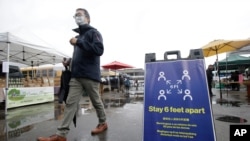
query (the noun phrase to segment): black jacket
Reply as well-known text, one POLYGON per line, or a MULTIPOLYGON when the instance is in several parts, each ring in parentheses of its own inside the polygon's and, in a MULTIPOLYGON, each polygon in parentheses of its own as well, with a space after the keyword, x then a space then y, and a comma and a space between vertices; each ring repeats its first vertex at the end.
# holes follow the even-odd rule
POLYGON ((74 29, 72 29, 80 35, 76 36, 77 39, 77 43, 74 47, 73 58, 72 56, 71 77, 74 78, 87 78, 96 81, 100 82, 101 75, 100 70, 100 57, 103 53, 104 51, 103 40, 101 35, 96 29, 91 26, 87 24, 84 25, 78 27, 80 28, 74 29))
POLYGON ((208 83, 211 83, 213 80, 213 75, 212 70, 208 68, 206 71, 207 79, 208 83))

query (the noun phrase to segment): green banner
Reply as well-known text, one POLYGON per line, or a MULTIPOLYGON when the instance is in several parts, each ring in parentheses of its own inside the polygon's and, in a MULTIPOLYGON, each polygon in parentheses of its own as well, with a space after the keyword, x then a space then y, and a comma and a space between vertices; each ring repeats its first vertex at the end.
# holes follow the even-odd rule
POLYGON ((47 102, 54 101, 54 87, 31 87, 29 88, 9 88, 8 93, 7 108, 19 107, 22 106, 41 103, 47 102))

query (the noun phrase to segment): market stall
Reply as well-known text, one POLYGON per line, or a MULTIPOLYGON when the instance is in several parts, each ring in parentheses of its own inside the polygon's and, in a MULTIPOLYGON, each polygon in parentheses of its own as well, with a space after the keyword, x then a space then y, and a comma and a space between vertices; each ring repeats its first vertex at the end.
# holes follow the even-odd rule
POLYGON ((12 70, 9 66, 9 62, 14 62, 27 65, 32 67, 41 65, 46 64, 51 64, 60 63, 63 59, 63 57, 69 57, 51 48, 44 45, 38 45, 32 41, 27 41, 8 32, 4 33, 0 33, 0 58, 2 66, 2 73, 5 73, 5 76, 0 78, 0 88, 2 92, 6 95, 4 97, 6 105, 6 109, 9 108, 27 105, 45 102, 52 101, 54 100, 54 77, 24 77, 20 75, 11 75, 19 72, 16 70, 12 70))

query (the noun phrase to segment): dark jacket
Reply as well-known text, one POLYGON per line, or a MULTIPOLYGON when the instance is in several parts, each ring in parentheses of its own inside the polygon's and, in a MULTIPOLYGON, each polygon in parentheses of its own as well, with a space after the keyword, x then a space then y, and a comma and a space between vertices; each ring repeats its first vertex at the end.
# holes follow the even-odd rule
POLYGON ((101 35, 96 29, 91 26, 87 24, 84 25, 78 27, 80 28, 74 29, 72 29, 80 35, 76 36, 77 39, 77 43, 74 47, 74 51, 73 53, 71 70, 72 78, 87 78, 96 81, 100 82, 101 75, 100 70, 100 57, 103 53, 104 51, 103 40, 101 35))
POLYGON ((212 69, 209 69, 209 67, 206 71, 207 79, 208 83, 211 83, 213 80, 213 76, 212 69))

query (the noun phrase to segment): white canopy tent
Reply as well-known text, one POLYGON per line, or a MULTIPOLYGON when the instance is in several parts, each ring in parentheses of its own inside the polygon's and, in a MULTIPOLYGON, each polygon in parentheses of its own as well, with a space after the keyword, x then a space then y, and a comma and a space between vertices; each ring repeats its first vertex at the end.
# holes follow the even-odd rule
POLYGON ((5 33, 0 33, 0 61, 14 62, 24 64, 30 66, 37 66, 45 64, 54 64, 59 63, 62 61, 63 57, 69 57, 51 48, 46 46, 38 45, 37 44, 30 41, 23 40, 22 38, 18 37, 11 33, 7 32, 5 33))

